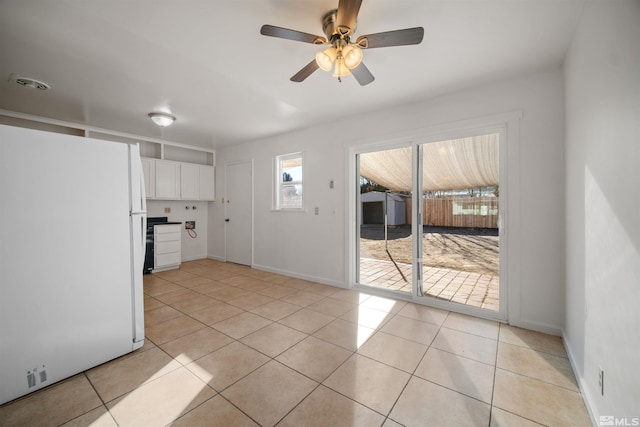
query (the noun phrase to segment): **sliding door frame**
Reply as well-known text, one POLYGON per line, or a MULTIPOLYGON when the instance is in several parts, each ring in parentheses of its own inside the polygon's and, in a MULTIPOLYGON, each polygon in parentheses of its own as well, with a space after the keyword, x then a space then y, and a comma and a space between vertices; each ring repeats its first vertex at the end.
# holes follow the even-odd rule
MULTIPOLYGON (((500 125, 475 127, 470 129, 456 130, 440 134, 426 139, 420 143, 416 152, 419 157, 417 161, 419 169, 414 188, 422 188, 422 146, 429 144, 449 140, 495 133, 499 133, 499 179, 500 197, 498 206, 499 212, 498 218, 499 240, 499 310, 493 310, 440 299, 426 295, 422 295, 422 280, 417 282, 417 288, 413 300, 419 303, 474 316, 502 320, 506 320, 507 285, 505 281, 507 267, 508 243, 506 237, 506 231, 503 226, 506 215, 506 207, 508 203, 508 185, 506 177, 506 150, 502 147, 506 145, 506 125, 500 125)), ((422 226, 423 205, 420 192, 414 200, 416 208, 415 217, 419 222, 418 227, 422 226)), ((420 257, 415 268, 422 274, 422 265, 429 261, 420 257)))
POLYGON ((348 179, 347 204, 347 254, 346 283, 349 288, 388 297, 412 301, 416 303, 470 315, 502 321, 520 317, 519 255, 520 219, 518 187, 519 188, 519 141, 521 110, 416 130, 394 139, 390 138, 385 141, 370 139, 356 146, 349 147, 347 151, 348 179), (497 132, 499 133, 499 180, 500 196, 498 225, 499 231, 499 261, 500 267, 499 310, 495 311, 420 295, 423 277, 421 245, 416 240, 422 238, 422 214, 421 191, 415 191, 421 188, 422 170, 421 152, 423 144, 497 132), (359 190, 359 166, 357 156, 364 153, 403 147, 412 146, 413 157, 412 168, 415 173, 412 193, 413 277, 412 291, 410 294, 371 287, 359 283, 359 243, 360 239, 359 214, 360 195, 359 190))
MULTIPOLYGON (((358 155, 377 151, 411 147, 414 149, 415 145, 412 140, 396 140, 394 141, 385 142, 368 145, 350 150, 348 165, 353 167, 353 173, 349 175, 349 183, 353 178, 356 185, 349 185, 349 190, 346 194, 350 201, 355 199, 355 203, 348 202, 347 205, 353 208, 353 215, 349 214, 349 224, 355 224, 354 229, 350 232, 348 253, 355 256, 349 256, 347 270, 349 277, 354 280, 347 279, 350 287, 375 293, 383 296, 387 296, 398 299, 411 300, 415 291, 413 287, 410 293, 375 287, 359 283, 360 247, 360 219, 359 215, 361 200, 359 188, 360 164, 359 166, 358 155)), ((415 270, 412 279, 415 284, 415 270)))

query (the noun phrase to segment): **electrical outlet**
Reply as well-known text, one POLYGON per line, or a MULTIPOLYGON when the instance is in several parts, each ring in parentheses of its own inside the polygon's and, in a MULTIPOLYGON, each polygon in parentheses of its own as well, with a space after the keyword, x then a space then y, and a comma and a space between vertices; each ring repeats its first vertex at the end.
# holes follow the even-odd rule
POLYGON ((598 367, 598 375, 599 387, 601 395, 604 395, 604 372, 602 368, 600 367, 598 367))
POLYGON ((185 229, 189 230, 190 229, 194 229, 196 228, 195 221, 185 221, 185 229))
POLYGON ((315 207, 315 215, 319 215, 319 207, 315 207))
POLYGON ((165 213, 171 213, 171 208, 169 207, 165 207, 164 210, 165 213))

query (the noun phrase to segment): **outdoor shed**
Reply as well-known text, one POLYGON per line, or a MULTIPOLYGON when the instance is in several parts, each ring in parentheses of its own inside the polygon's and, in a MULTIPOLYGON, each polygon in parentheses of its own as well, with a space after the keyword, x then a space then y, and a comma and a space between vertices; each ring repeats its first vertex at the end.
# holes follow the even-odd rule
POLYGON ((361 220, 361 225, 368 224, 385 224, 385 212, 387 216, 387 225, 392 226, 402 225, 406 224, 406 203, 403 196, 389 192, 370 192, 361 194, 360 198, 361 220))

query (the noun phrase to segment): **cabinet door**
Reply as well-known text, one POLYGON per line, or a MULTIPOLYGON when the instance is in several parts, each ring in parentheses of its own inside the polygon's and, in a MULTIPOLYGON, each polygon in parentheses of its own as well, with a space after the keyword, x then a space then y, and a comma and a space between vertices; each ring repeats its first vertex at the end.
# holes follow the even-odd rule
POLYGON ((144 179, 145 186, 145 190, 146 198, 155 198, 155 159, 145 158, 141 158, 142 167, 144 179))
POLYGON ((181 199, 190 200, 198 200, 200 192, 199 185, 199 172, 198 165, 192 164, 182 163, 180 169, 181 183, 180 190, 181 199))
POLYGON ((180 180, 180 164, 181 163, 163 160, 155 160, 155 194, 156 198, 169 199, 177 200, 179 198, 180 180))
POLYGON ((215 168, 212 166, 207 166, 199 165, 199 180, 200 192, 199 199, 202 200, 215 201, 215 168))

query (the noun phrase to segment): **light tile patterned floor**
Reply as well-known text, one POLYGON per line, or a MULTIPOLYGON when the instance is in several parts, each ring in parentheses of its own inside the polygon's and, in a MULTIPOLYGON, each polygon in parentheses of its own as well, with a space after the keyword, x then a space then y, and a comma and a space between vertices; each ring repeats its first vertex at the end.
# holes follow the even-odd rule
MULTIPOLYGON (((441 268, 432 267, 424 265, 423 270, 423 291, 425 295, 432 297, 497 311, 499 307, 499 277, 488 274, 473 273, 441 268)), ((369 258, 360 258, 360 283, 383 288, 408 292, 412 291, 412 265, 385 260, 369 258)))
POLYGON ((209 260, 184 263, 181 269, 145 276, 147 344, 139 350, 0 407, 0 426, 257 426, 492 426, 582 426, 591 425, 560 338, 406 302, 400 302, 209 260))

